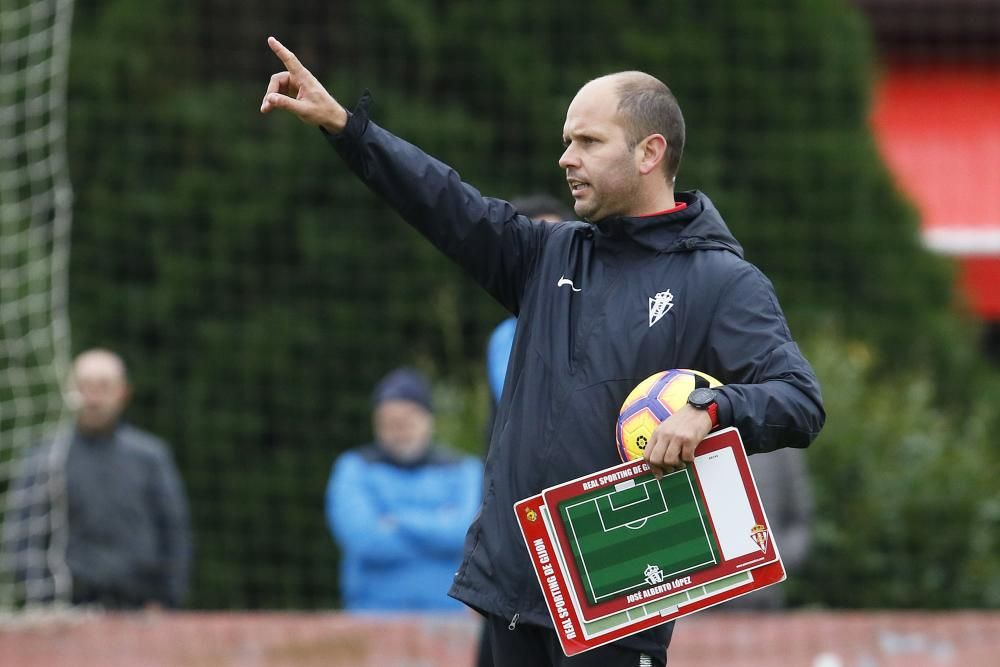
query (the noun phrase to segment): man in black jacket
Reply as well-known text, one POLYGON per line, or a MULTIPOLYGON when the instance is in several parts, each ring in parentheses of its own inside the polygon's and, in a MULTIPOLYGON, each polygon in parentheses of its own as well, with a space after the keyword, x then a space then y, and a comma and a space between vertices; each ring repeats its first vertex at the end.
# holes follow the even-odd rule
POLYGON ((185 601, 192 549, 189 511, 185 492, 168 445, 158 438, 120 420, 131 394, 125 364, 117 353, 99 348, 85 351, 74 360, 71 374, 76 422, 67 442, 56 436, 28 452, 12 482, 3 534, 5 550, 9 550, 16 580, 25 587, 28 601, 46 600, 50 594, 32 592, 57 573, 49 570, 53 563, 64 560, 72 582, 72 602, 114 609, 134 609, 149 606, 179 607, 185 601), (50 518, 65 504, 65 538, 56 532, 59 521, 50 518), (37 529, 37 525, 52 527, 53 533, 37 529))
POLYGON ((583 86, 568 109, 563 134, 566 149, 559 162, 575 201, 575 213, 588 222, 538 223, 518 214, 507 202, 482 196, 449 167, 369 121, 367 93, 350 115, 285 47, 271 37, 269 45, 287 69, 272 76, 260 110, 285 109, 322 130, 351 170, 519 319, 486 467, 484 501, 466 539, 465 556, 449 594, 487 615, 496 665, 616 665, 664 664, 672 623, 568 659, 563 656, 515 521, 512 504, 543 489, 618 463, 613 428, 621 401, 637 383, 655 371, 681 367, 703 370, 726 383, 716 393, 678 411, 658 426, 644 456, 660 475, 692 462, 696 446, 715 425, 738 427, 751 454, 787 446, 806 447, 825 420, 817 379, 791 337, 769 280, 747 261, 709 198, 698 192, 673 192, 684 141, 684 121, 668 87, 646 73, 627 72, 601 77, 583 86))

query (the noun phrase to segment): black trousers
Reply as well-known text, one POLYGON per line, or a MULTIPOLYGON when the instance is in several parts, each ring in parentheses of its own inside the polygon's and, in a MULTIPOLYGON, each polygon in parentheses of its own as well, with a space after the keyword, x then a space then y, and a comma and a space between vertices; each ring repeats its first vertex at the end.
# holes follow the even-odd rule
MULTIPOLYGON (((659 649, 656 654, 647 654, 615 644, 610 644, 590 650, 572 657, 565 656, 554 630, 534 625, 518 624, 513 630, 509 629, 509 620, 493 615, 486 615, 482 642, 492 652, 492 667, 664 667, 666 662, 666 648, 659 649)), ((481 653, 479 667, 486 667, 488 658, 481 653)))

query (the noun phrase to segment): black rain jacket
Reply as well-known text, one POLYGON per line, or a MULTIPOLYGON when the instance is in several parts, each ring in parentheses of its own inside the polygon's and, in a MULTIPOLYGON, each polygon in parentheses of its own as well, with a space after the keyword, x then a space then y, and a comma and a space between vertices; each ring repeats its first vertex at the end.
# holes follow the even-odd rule
MULTIPOLYGON (((719 424, 738 427, 749 453, 809 445, 825 420, 817 378, 792 338, 769 279, 742 257, 742 250, 710 200, 700 192, 679 192, 675 199, 688 205, 681 211, 652 217, 607 219, 600 222, 535 223, 503 201, 483 196, 454 170, 368 120, 366 94, 342 133, 329 138, 352 172, 519 319, 485 470, 484 501, 466 537, 465 556, 449 593, 478 610, 528 623, 553 627, 513 512, 513 503, 551 486, 619 463, 613 430, 621 403, 634 386, 653 373, 674 367, 705 371, 725 384, 719 393, 719 424), (658 295, 672 304, 658 320, 650 314, 658 295)), ((621 641, 638 650, 664 650, 672 628, 669 624, 621 641)))

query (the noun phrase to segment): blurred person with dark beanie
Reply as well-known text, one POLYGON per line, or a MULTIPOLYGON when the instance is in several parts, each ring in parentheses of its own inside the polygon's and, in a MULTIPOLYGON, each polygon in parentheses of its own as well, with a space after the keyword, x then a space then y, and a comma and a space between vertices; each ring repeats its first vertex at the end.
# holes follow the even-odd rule
POLYGON ((388 374, 376 385, 372 397, 374 442, 343 453, 335 463, 326 490, 326 516, 331 531, 341 550, 341 590, 345 609, 352 611, 461 611, 464 607, 446 594, 461 559, 465 534, 481 501, 482 466, 476 458, 458 453, 433 440, 434 420, 431 388, 424 375, 404 367, 388 374))

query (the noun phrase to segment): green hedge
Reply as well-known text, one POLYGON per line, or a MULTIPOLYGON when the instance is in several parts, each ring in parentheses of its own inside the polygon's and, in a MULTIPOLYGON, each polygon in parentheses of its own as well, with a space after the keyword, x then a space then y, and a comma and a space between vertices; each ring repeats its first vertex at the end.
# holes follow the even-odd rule
MULTIPOLYGON (((995 446, 996 415, 991 400, 970 401, 962 410, 941 406, 938 378, 925 370, 908 369, 889 375, 878 371, 877 351, 865 344, 824 336, 809 340, 809 353, 824 384, 828 423, 808 458, 816 486, 815 543, 808 564, 791 584, 799 602, 842 607, 959 608, 1000 606, 1000 514, 1000 461, 995 446)), ((980 384, 985 395, 1000 396, 1000 383, 980 384)))

